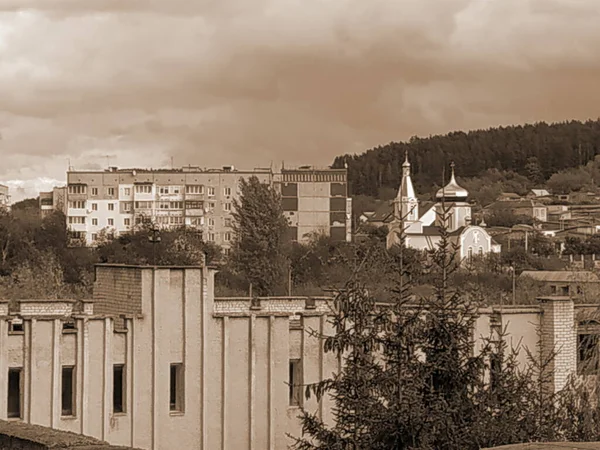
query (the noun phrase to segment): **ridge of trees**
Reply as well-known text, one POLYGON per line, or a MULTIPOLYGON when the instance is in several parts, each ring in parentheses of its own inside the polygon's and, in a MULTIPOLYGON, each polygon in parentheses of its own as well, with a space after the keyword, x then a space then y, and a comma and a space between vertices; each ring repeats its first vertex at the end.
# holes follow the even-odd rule
POLYGON ((366 195, 377 198, 382 190, 397 189, 400 182, 405 152, 409 154, 413 178, 418 192, 427 193, 441 185, 442 170, 452 161, 456 162, 458 176, 465 178, 482 177, 491 170, 509 179, 517 177, 517 184, 525 179, 532 185, 539 185, 549 180, 553 174, 585 165, 600 153, 600 120, 590 120, 583 122, 574 120, 549 124, 542 122, 531 124, 475 130, 467 132, 457 131, 425 138, 413 137, 408 142, 394 142, 371 149, 359 155, 342 155, 335 158, 332 167, 341 168, 347 165, 350 191, 353 195, 366 195))

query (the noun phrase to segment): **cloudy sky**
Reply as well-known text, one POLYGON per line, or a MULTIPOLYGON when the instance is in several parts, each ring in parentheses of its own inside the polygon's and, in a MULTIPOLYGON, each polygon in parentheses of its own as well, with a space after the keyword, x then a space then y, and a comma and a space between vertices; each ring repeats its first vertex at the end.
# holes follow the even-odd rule
POLYGON ((249 168, 272 163, 328 165, 337 154, 361 152, 376 145, 420 135, 534 121, 597 118, 600 114, 600 0, 0 0, 0 182, 12 186, 15 200, 65 179, 66 167, 103 168, 109 165, 147 167, 191 164, 209 167, 229 164, 249 168))

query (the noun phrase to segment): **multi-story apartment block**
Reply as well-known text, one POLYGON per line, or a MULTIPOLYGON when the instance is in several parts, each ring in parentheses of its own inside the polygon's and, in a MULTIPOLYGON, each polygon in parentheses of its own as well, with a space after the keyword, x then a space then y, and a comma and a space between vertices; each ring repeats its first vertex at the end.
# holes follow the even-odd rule
POLYGON ((67 216, 68 226, 74 237, 84 239, 88 245, 94 245, 103 232, 124 233, 146 221, 151 222, 161 228, 189 227, 202 233, 204 240, 217 243, 227 251, 233 238, 233 199, 239 199, 240 180, 255 176, 262 182, 275 186, 282 194, 284 208, 289 219, 294 240, 301 240, 313 232, 323 232, 339 240, 350 240, 350 200, 347 196, 346 170, 332 169, 315 170, 303 168, 275 173, 270 169, 238 170, 231 166, 226 166, 221 169, 205 169, 189 166, 176 169, 123 169, 113 168, 103 171, 68 171, 67 176, 67 216))
POLYGON ((297 169, 282 169, 280 173, 275 174, 275 181, 281 193, 283 209, 289 221, 292 239, 298 241, 304 241, 314 233, 326 234, 339 241, 351 241, 351 218, 352 204, 348 194, 346 169, 314 169, 309 166, 304 166, 297 169))
POLYGON ((9 192, 9 187, 4 185, 0 184, 0 209, 5 209, 9 208, 11 198, 9 192))
POLYGON ((48 215, 53 211, 58 210, 62 211, 66 216, 67 212, 67 187, 54 187, 52 191, 46 192, 40 192, 39 201, 40 211, 42 218, 48 215))

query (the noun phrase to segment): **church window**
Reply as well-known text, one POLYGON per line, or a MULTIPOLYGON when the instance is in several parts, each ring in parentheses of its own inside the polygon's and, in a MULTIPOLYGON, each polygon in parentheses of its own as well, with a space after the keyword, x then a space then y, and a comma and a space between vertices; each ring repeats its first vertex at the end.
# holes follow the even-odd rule
POLYGON ((479 255, 483 255, 484 251, 483 253, 483 247, 481 246, 479 246, 478 253, 479 255))
POLYGON ((472 260, 473 254, 473 249, 470 245, 468 248, 468 256, 467 256, 469 261, 472 260))

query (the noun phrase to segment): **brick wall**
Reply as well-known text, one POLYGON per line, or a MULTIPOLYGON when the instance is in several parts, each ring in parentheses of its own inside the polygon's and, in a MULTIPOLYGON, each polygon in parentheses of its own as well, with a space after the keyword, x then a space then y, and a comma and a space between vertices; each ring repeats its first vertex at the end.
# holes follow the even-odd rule
POLYGON ((89 437, 68 432, 60 431, 20 422, 14 422, 0 421, 0 449, 15 450, 47 450, 57 448, 65 450, 123 450, 128 449, 135 450, 128 447, 112 446, 102 441, 89 437))
POLYGON ((94 298, 94 313, 114 316, 123 315, 134 315, 142 313, 142 269, 138 267, 100 266, 95 267, 95 278, 93 298, 94 298))
POLYGON ((69 302, 52 300, 39 300, 35 301, 21 300, 19 302, 19 311, 21 315, 26 316, 49 316, 53 315, 64 316, 68 316, 72 314, 73 306, 74 302, 70 301, 69 302))
POLYGON ((319 314, 323 314, 329 312, 328 298, 322 297, 280 297, 250 298, 241 297, 237 298, 216 298, 214 305, 214 313, 218 315, 247 315, 253 312, 259 312, 267 314, 284 315, 290 315, 305 314, 309 311, 319 314))
POLYGON ((576 374, 577 366, 577 330, 575 323, 574 305, 571 299, 566 297, 547 297, 539 300, 543 311, 541 332, 542 336, 542 361, 547 360, 554 351, 555 355, 547 369, 550 376, 548 381, 550 385, 549 388, 557 392, 563 388, 571 375, 576 374))

